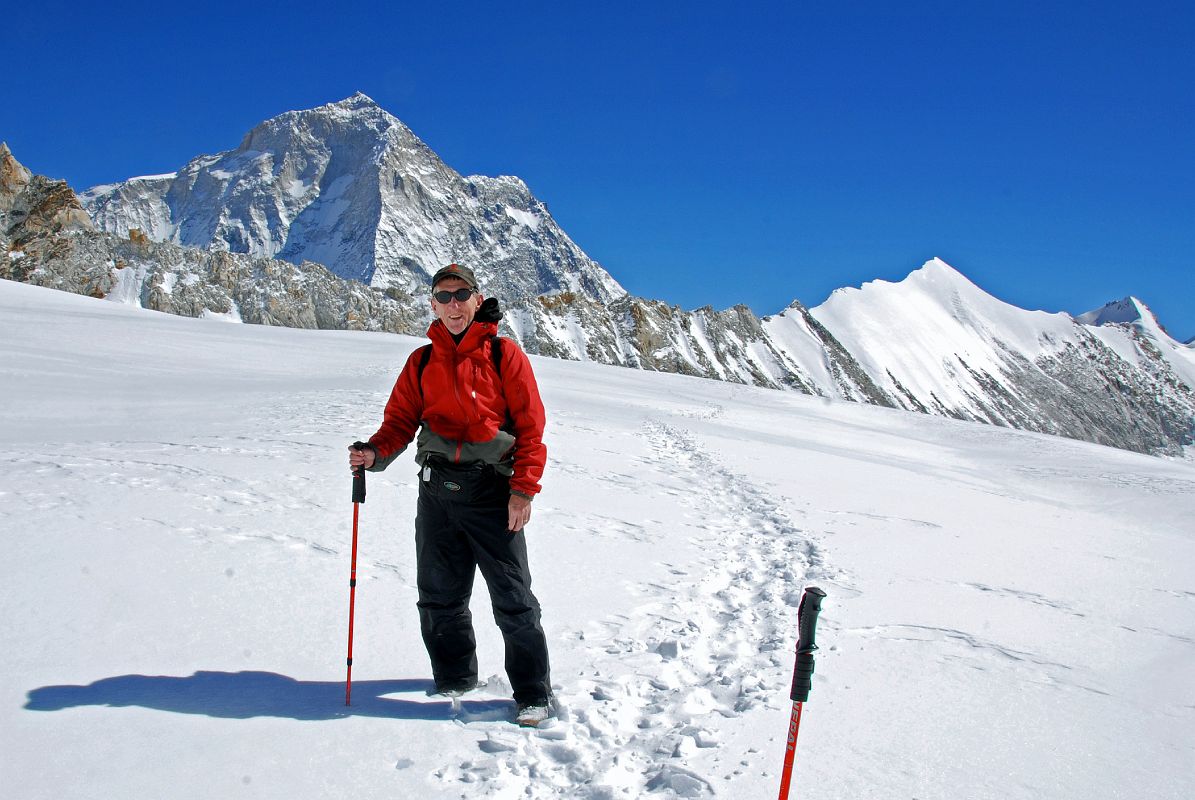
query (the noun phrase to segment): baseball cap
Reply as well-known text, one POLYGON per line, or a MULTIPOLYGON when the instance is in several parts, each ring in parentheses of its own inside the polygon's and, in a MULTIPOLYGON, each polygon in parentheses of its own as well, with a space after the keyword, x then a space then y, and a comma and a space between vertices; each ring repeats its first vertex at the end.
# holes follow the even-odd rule
POLYGON ((431 285, 433 288, 442 280, 449 278, 457 278, 465 282, 473 289, 479 289, 479 286, 472 270, 466 267, 454 263, 446 266, 439 270, 432 278, 431 285))

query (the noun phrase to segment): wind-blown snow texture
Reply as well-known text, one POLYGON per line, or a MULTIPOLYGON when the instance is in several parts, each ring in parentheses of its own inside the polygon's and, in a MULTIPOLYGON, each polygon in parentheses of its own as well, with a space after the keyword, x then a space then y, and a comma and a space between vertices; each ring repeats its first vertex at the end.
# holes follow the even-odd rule
POLYGON ((1188 798, 1195 784, 1195 624, 1195 467, 1064 439, 757 388, 548 359, 534 360, 549 412, 549 466, 528 535, 563 711, 559 722, 535 732, 514 728, 501 682, 501 645, 480 591, 475 601, 482 669, 495 689, 463 701, 461 714, 423 693, 429 682, 416 624, 412 529, 417 479, 399 464, 372 479, 361 517, 354 706, 342 705, 351 511, 345 444, 374 430, 397 368, 418 340, 382 334, 219 325, 0 280, 0 550, 5 647, 0 652, 0 742, 6 796, 29 798, 191 797, 634 798, 775 796, 786 733, 797 602, 804 585, 826 588, 815 686, 803 720, 795 775, 800 798, 1188 798))

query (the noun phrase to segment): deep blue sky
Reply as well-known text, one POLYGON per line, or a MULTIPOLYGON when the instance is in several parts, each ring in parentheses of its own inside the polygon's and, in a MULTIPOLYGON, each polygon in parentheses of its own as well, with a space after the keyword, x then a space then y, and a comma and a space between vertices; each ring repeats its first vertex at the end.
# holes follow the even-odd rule
POLYGON ((0 106, 0 136, 33 171, 64 178, 78 189, 135 175, 174 171, 195 155, 232 149, 255 123, 282 112, 324 104, 363 91, 407 124, 460 173, 522 176, 574 240, 632 292, 686 306, 748 304, 759 313, 775 313, 795 298, 816 306, 834 289, 874 279, 898 280, 932 256, 941 256, 990 293, 1025 308, 1081 312, 1133 293, 1146 302, 1178 339, 1195 336, 1195 4, 1180 2, 688 2, 571 4, 509 1, 500 3, 393 3, 210 3, 194 10, 163 3, 22 3, 5 13, 5 100, 0 106))

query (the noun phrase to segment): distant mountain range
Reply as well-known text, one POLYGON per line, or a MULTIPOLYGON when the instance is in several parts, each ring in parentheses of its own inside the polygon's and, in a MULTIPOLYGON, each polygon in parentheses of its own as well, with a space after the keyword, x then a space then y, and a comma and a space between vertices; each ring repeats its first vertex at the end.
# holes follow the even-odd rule
POLYGON ((422 333, 429 319, 425 290, 432 272, 453 260, 475 266, 486 289, 506 303, 505 331, 532 353, 746 383, 1060 435, 1147 453, 1182 456, 1195 440, 1195 350, 1170 338, 1144 304, 1132 297, 1079 316, 1021 310, 993 298, 936 258, 899 283, 876 281, 857 289, 840 289, 816 309, 795 302, 776 315, 758 318, 747 308, 683 310, 665 303, 631 296, 561 230, 519 178, 461 177, 400 122, 361 93, 338 103, 282 115, 256 126, 235 150, 194 159, 176 173, 91 188, 79 198, 62 182, 31 175, 0 145, 0 234, 8 252, 0 276, 192 316, 216 316, 262 324, 422 333))

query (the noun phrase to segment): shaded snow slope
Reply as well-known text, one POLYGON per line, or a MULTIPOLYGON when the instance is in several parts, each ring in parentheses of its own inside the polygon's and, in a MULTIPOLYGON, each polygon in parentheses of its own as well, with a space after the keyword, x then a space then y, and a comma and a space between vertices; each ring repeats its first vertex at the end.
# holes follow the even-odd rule
POLYGON ((424 694, 429 678, 416 624, 412 529, 417 480, 406 459, 371 480, 360 522, 353 707, 342 705, 351 511, 345 444, 374 430, 397 368, 419 340, 382 334, 294 330, 185 319, 0 280, 0 606, 7 632, 0 658, 0 734, 5 792, 14 797, 505 798, 774 797, 787 727, 797 599, 809 583, 826 589, 814 690, 802 723, 796 781, 802 798, 1186 798, 1195 782, 1195 695, 1189 678, 1195 659, 1195 470, 1191 466, 1046 436, 678 376, 535 358, 549 414, 549 465, 528 535, 563 718, 536 733, 514 728, 501 679, 501 646, 480 588, 474 601, 482 669, 493 689, 465 699, 460 712, 424 694))

